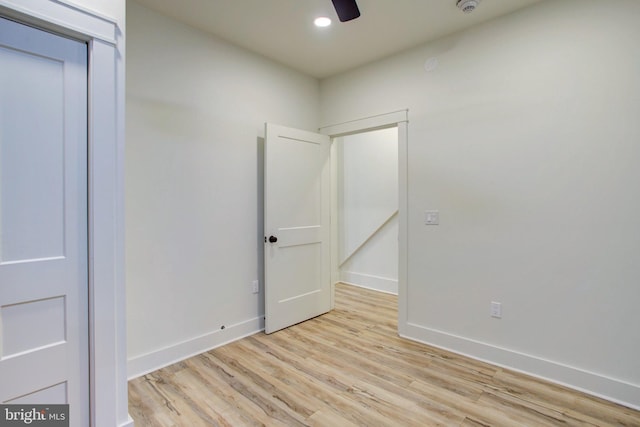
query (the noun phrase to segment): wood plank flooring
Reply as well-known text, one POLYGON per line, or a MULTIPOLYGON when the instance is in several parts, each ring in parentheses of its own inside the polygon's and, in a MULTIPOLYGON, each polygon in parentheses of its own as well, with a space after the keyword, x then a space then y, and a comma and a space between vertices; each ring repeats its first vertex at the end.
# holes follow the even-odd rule
POLYGON ((336 286, 336 309, 330 313, 270 335, 260 333, 130 381, 129 386, 129 409, 137 427, 157 426, 403 426, 640 426, 640 412, 523 375, 428 346, 397 338, 397 298, 393 296, 341 284, 336 286))

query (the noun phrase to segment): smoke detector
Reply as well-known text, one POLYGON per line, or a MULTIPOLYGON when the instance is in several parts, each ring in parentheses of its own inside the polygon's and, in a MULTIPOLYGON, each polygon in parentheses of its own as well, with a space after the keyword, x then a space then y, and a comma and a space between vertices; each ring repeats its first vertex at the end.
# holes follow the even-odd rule
POLYGON ((464 13, 470 13, 476 9, 481 0, 457 0, 457 4, 456 2, 457 7, 461 9, 464 13))

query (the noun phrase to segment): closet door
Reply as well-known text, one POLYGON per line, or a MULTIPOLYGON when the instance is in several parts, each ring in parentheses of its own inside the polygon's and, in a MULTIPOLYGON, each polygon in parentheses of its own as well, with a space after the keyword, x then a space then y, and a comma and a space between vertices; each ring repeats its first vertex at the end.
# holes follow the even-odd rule
POLYGON ((70 404, 70 426, 89 426, 89 389, 87 191, 87 48, 85 44, 0 18, 0 379, 0 402, 20 404, 70 404))

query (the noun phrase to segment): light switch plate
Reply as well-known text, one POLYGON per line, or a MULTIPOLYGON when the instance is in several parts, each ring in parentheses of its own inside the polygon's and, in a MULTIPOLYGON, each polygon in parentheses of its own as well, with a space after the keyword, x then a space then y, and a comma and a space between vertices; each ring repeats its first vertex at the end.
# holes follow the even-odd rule
POLYGON ((490 313, 491 317, 498 318, 502 318, 502 310, 501 303, 499 302, 492 301, 490 307, 490 313))
POLYGON ((439 225, 439 211, 435 210, 430 210, 432 211, 425 211, 425 225, 439 225))

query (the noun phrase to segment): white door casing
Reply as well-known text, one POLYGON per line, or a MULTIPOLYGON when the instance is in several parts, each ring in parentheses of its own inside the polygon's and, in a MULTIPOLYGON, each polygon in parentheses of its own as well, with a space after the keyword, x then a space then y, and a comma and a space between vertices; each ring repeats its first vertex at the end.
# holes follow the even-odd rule
POLYGON ((330 188, 331 184, 330 163, 330 140, 328 136, 266 123, 265 130, 265 190, 264 194, 265 248, 265 332, 271 333, 327 312, 331 309, 332 297, 330 247, 330 188))
POLYGON ((0 403, 70 403, 71 426, 89 426, 88 248, 87 231, 87 48, 86 44, 0 18, 0 367, 0 403))

